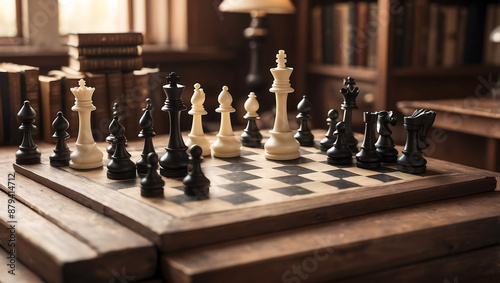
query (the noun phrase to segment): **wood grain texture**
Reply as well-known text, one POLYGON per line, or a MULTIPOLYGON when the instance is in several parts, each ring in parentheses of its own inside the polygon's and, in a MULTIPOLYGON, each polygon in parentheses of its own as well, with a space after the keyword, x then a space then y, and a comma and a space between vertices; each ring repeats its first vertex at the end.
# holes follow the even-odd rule
MULTIPOLYGON (((500 193, 491 192, 477 195, 418 205, 317 225, 194 249, 162 256, 162 269, 166 278, 173 282, 206 282, 210 281, 225 282, 304 282, 319 282, 342 279, 366 273, 371 273, 433 258, 452 255, 500 243, 500 193)), ((425 273, 421 279, 425 279, 425 273)))
POLYGON ((11 269, 9 269, 8 264, 10 264, 10 260, 7 257, 11 256, 4 249, 0 248, 0 259, 1 257, 0 263, 2 267, 0 274, 0 282, 7 283, 11 283, 9 282, 16 283, 43 283, 44 281, 38 276, 33 272, 24 264, 17 259, 15 265, 15 270, 13 271, 14 275, 7 272, 11 269))
MULTIPOLYGON (((109 270, 126 268, 128 274, 132 274, 138 279, 148 278, 154 274, 157 264, 157 257, 155 248, 153 244, 141 236, 113 220, 75 202, 54 191, 21 175, 17 175, 14 182, 16 186, 16 199, 20 201, 53 223, 89 246, 97 252, 98 256, 107 262, 109 270), (141 261, 141 265, 136 265, 137 261, 141 261)), ((1 178, 0 183, 0 189, 8 192, 5 178, 1 178)), ((0 165, 0 171, 5 172, 12 170, 10 166, 0 165)))
MULTIPOLYGON (((0 227, 3 239, 10 236, 7 229, 11 225, 16 225, 16 253, 17 257, 30 267, 36 273, 49 282, 63 282, 68 279, 82 282, 86 280, 92 279, 92 274, 88 271, 98 267, 90 264, 91 261, 97 257, 97 253, 90 247, 35 212, 28 207, 20 203, 16 202, 16 217, 20 221, 17 223, 8 223, 7 213, 0 214, 0 227)), ((1 191, 0 196, 1 203, 7 203, 8 195, 1 191)), ((2 246, 7 249, 7 242, 1 241, 2 246)))
POLYGON ((393 282, 419 283, 424 281, 429 282, 470 282, 472 281, 485 283, 492 282, 499 282, 500 276, 500 246, 496 245, 471 251, 434 259, 428 261, 412 264, 383 271, 356 277, 335 282, 349 283, 364 282, 382 283, 393 282))

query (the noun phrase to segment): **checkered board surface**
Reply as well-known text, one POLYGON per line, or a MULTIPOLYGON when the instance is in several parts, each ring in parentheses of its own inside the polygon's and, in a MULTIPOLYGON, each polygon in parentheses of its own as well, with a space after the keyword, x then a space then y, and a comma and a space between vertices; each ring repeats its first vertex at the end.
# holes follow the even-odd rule
MULTIPOLYGON (((182 179, 167 178, 163 177, 165 184, 164 198, 145 198, 140 196, 139 178, 119 181, 106 178, 106 169, 102 170, 78 171, 68 168, 63 169, 84 177, 162 210, 175 217, 183 218, 203 213, 226 211, 249 207, 255 207, 320 196, 335 198, 335 194, 348 190, 355 190, 359 188, 399 183, 423 178, 434 173, 430 172, 422 175, 414 175, 398 172, 394 165, 384 165, 377 170, 368 170, 359 168, 354 165, 350 166, 334 166, 326 163, 327 155, 316 148, 301 148, 301 158, 295 160, 287 161, 274 161, 265 159, 262 148, 250 148, 242 147, 241 157, 223 159, 207 156, 202 163, 202 169, 207 177, 211 182, 209 199, 203 200, 197 200, 184 195, 182 179)), ((141 151, 129 149, 134 161, 139 160, 141 151)), ((157 148, 157 153, 161 156, 166 152, 163 148, 157 148)), ((110 161, 105 159, 105 163, 110 161)))

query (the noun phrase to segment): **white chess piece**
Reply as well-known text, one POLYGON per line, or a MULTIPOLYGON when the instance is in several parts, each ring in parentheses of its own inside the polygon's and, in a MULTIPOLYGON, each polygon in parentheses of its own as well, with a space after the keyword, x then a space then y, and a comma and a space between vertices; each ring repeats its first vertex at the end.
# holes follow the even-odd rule
POLYGON ((217 135, 217 139, 212 145, 212 151, 214 157, 220 157, 224 158, 235 157, 240 156, 240 149, 241 145, 239 141, 235 137, 232 128, 230 117, 230 113, 236 112, 235 110, 231 105, 232 101, 233 101, 232 97, 228 91, 228 86, 223 86, 222 90, 218 97, 218 101, 220 105, 216 110, 216 112, 221 113, 221 119, 220 130, 217 135))
POLYGON ((260 118, 258 113, 257 112, 260 106, 258 100, 255 98, 257 97, 254 92, 250 92, 247 99, 244 104, 244 108, 247 112, 244 117, 245 118, 254 118, 258 119, 260 118))
POLYGON ((276 99, 276 115, 273 130, 269 131, 270 137, 264 146, 265 150, 264 154, 267 159, 278 160, 292 160, 300 157, 300 144, 295 138, 289 126, 287 114, 287 98, 288 94, 294 91, 291 87, 289 79, 292 72, 293 68, 286 67, 286 55, 284 50, 280 50, 276 56, 277 67, 270 70, 274 78, 273 84, 269 91, 275 93, 276 99))
POLYGON ((103 154, 97 147, 92 135, 91 124, 91 111, 93 111, 97 108, 92 104, 92 98, 95 88, 85 86, 85 81, 82 79, 79 80, 79 87, 74 87, 70 89, 75 97, 75 104, 71 109, 74 111, 78 111, 79 117, 79 126, 78 137, 76 143, 76 150, 71 153, 70 167, 76 169, 91 169, 101 167, 103 166, 103 154))
POLYGON ((187 113, 193 116, 192 126, 191 131, 188 136, 186 144, 189 147, 196 144, 202 148, 202 156, 211 155, 210 143, 207 139, 204 133, 202 125, 202 115, 206 115, 208 112, 204 109, 203 104, 205 101, 205 94, 199 83, 196 83, 194 86, 195 90, 191 99, 192 109, 187 113))

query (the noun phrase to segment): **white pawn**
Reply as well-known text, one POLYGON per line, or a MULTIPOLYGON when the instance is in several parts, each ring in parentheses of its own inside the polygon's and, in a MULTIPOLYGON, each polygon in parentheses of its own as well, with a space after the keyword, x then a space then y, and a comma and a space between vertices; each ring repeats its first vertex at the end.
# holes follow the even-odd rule
POLYGON ((270 132, 270 137, 264 146, 265 150, 264 154, 267 159, 278 160, 290 160, 300 158, 300 144, 295 138, 289 126, 287 108, 287 100, 288 94, 294 91, 291 87, 289 79, 293 69, 286 66, 286 55, 284 50, 279 50, 279 52, 276 56, 277 67, 270 70, 274 78, 273 84, 269 91, 275 93, 276 99, 276 113, 274 126, 270 132))
POLYGON ((75 97, 75 104, 71 109, 74 111, 78 111, 79 117, 79 126, 78 137, 76 143, 76 150, 71 153, 70 167, 76 169, 91 169, 101 167, 103 166, 103 154, 97 147, 92 135, 91 124, 91 111, 93 111, 97 108, 92 104, 92 98, 95 88, 85 86, 85 81, 82 79, 79 80, 79 87, 74 87, 70 89, 75 97))
POLYGON ((221 121, 219 133, 217 135, 217 139, 212 145, 212 151, 214 157, 220 157, 225 158, 236 157, 240 156, 240 150, 241 144, 236 139, 232 129, 230 114, 236 111, 231 105, 232 101, 233 101, 232 97, 228 91, 228 86, 223 86, 222 90, 218 97, 218 101, 220 105, 216 110, 216 112, 221 113, 221 121))
POLYGON ((210 143, 207 139, 204 133, 202 125, 202 115, 206 115, 208 113, 204 108, 203 104, 205 101, 205 94, 199 83, 196 83, 194 86, 195 90, 191 99, 192 109, 187 113, 193 116, 192 126, 191 131, 188 136, 188 140, 185 142, 189 149, 191 146, 196 144, 202 148, 202 156, 211 155, 210 143))

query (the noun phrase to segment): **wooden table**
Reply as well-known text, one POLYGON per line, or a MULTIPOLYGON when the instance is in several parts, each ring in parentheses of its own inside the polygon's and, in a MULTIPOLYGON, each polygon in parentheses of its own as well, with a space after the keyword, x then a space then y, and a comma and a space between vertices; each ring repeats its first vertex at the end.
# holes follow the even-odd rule
MULTIPOLYGON (((196 202, 185 200, 178 179, 166 179, 165 198, 145 199, 137 195, 137 181, 109 182, 101 177, 107 170, 76 171, 66 168, 52 168, 46 164, 53 145, 40 144, 43 160, 41 165, 13 166, 15 146, 0 149, 0 171, 6 174, 0 178, 0 188, 8 193, 7 174, 16 170, 17 246, 17 260, 29 271, 21 273, 28 281, 37 276, 49 282, 87 281, 106 282, 124 280, 167 280, 171 282, 313 282, 333 280, 344 282, 420 282, 427 279, 436 282, 482 278, 498 279, 500 259, 500 192, 495 191, 497 174, 429 158, 428 173, 422 176, 406 175, 386 165, 383 170, 368 172, 352 166, 337 167, 326 164, 324 154, 312 148, 302 148, 302 158, 293 162, 274 162, 260 159, 260 149, 243 149, 242 158, 229 160, 206 158, 201 166, 212 181, 211 197, 208 201, 196 202), (246 179, 249 175, 263 174, 256 183, 246 179), (235 199, 230 190, 239 190, 235 199), (247 202, 249 196, 259 200, 247 202)), ((8 213, 0 213, 0 238, 8 237, 8 213)), ((142 142, 129 142, 128 148, 135 161, 140 153, 142 142)), ((167 137, 161 135, 154 140, 158 152, 162 154, 167 137)), ((11 280, 7 272, 2 272, 0 281, 11 280)), ((0 202, 6 203, 9 196, 0 192, 0 202)), ((315 131, 318 141, 326 131, 315 131)), ((7 242, 1 241, 2 247, 7 248, 7 242)), ((101 150, 108 144, 98 144, 101 150)))
POLYGON ((411 115, 415 109, 429 109, 438 112, 433 126, 450 132, 437 134, 436 140, 443 140, 443 142, 437 144, 435 154, 440 158, 482 168, 493 171, 500 172, 500 152, 499 148, 500 134, 500 99, 481 99, 474 97, 462 99, 419 101, 402 101, 397 104, 398 109, 405 115, 411 115), (467 134, 484 138, 483 140, 473 139, 463 134, 467 134), (462 134, 456 135, 453 132, 462 134))

